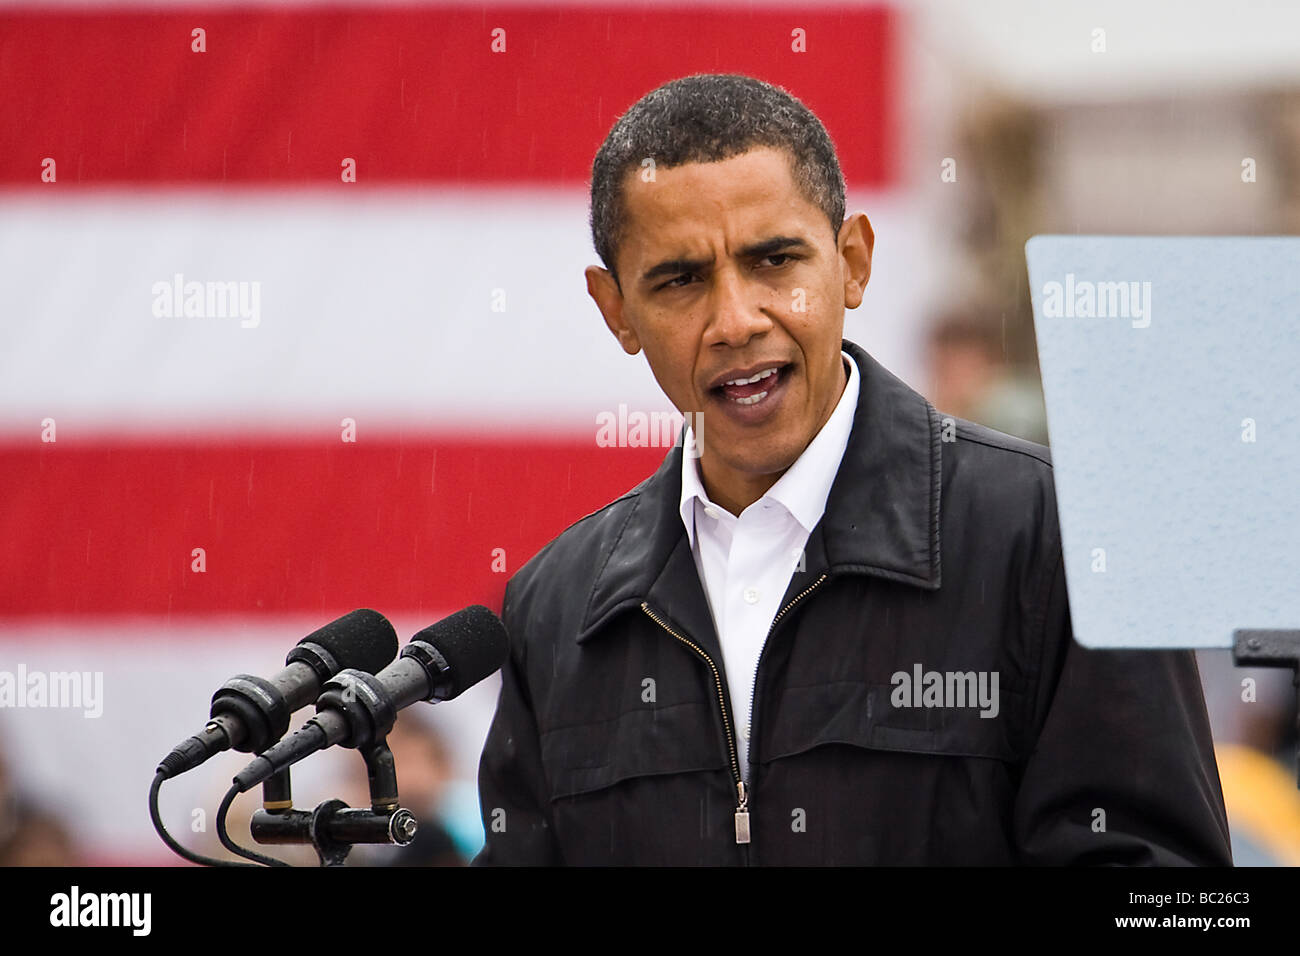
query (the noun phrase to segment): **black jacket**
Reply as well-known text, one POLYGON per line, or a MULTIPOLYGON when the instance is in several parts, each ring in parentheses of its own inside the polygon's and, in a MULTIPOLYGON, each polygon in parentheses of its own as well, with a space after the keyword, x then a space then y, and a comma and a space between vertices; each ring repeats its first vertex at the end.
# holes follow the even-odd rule
POLYGON ((680 446, 638 487, 562 532, 508 582, 502 611, 512 644, 496 713, 483 751, 478 782, 487 843, 474 864, 1231 864, 1226 816, 1196 664, 1192 652, 1085 651, 1072 638, 1048 449, 941 413, 857 346, 844 342, 862 374, 852 433, 822 518, 807 540, 805 569, 795 570, 760 657, 752 710, 751 775, 742 792, 724 661, 680 516, 680 446), (955 691, 974 686, 947 673, 998 678, 998 709, 963 706, 955 691), (939 671, 948 698, 911 696, 898 674, 917 675, 939 671), (750 842, 737 842, 747 813, 750 842))

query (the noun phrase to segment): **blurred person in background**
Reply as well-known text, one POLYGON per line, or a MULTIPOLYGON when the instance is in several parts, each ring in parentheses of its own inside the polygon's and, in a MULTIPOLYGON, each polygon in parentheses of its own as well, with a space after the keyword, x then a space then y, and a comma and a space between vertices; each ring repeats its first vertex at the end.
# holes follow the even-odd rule
POLYGON ((953 311, 939 317, 928 336, 926 353, 930 382, 928 397, 940 412, 981 423, 1000 431, 1042 444, 1047 444, 1046 414, 1041 389, 1033 377, 1019 374, 1008 364, 1003 352, 1000 329, 995 324, 972 313, 953 311))
MULTIPOLYGON (((414 813, 419 825, 413 842, 406 846, 369 845, 356 847, 347 860, 352 865, 409 867, 426 866, 465 866, 469 861, 458 844, 454 821, 447 818, 449 788, 454 778, 454 769, 450 753, 442 736, 430 720, 419 716, 414 710, 402 711, 387 739, 396 766, 400 804, 414 813)), ((369 800, 365 776, 352 778, 355 788, 346 801, 353 806, 365 806, 369 800)), ((473 822, 477 824, 476 804, 471 807, 473 822)))
POLYGON ((8 771, 3 753, 0 751, 0 867, 21 867, 25 866, 48 867, 75 866, 80 864, 70 834, 57 815, 44 808, 46 802, 36 800, 19 793, 16 781, 8 771))
POLYGON ((20 799, 14 805, 14 829, 10 838, 0 846, 0 867, 61 867, 82 865, 73 848, 71 836, 58 817, 20 799))
POLYGON ((1290 673, 1284 669, 1236 667, 1227 650, 1203 650, 1196 653, 1205 689, 1206 702, 1215 738, 1215 751, 1231 832, 1234 863, 1247 866, 1300 866, 1300 791, 1297 787, 1295 694, 1290 673))
MULTIPOLYGON (((405 846, 357 844, 351 848, 344 862, 350 866, 463 866, 482 844, 476 790, 472 782, 457 783, 452 754, 431 720, 410 708, 401 712, 387 739, 396 767, 400 806, 412 810, 419 824, 414 842, 405 846)), ((337 798, 353 809, 370 805, 368 780, 363 758, 356 749, 336 747, 316 755, 313 777, 293 780, 293 804, 296 809, 309 811, 325 800, 337 798)), ((297 867, 319 867, 320 858, 312 844, 260 844, 251 837, 250 820, 262 805, 260 787, 234 800, 227 814, 227 832, 237 845, 297 867)), ((194 829, 193 808, 175 804, 163 810, 174 835, 195 852, 222 860, 238 860, 221 844, 216 830, 216 810, 226 789, 223 784, 209 791, 201 802, 204 813, 201 829, 194 829)), ((232 756, 231 767, 237 769, 246 756, 232 756)))

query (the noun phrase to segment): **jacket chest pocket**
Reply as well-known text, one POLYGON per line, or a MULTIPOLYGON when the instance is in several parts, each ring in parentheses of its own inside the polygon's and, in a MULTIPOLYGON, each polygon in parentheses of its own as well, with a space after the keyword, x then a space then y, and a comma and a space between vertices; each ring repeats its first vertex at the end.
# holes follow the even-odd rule
POLYGON ((728 765, 721 741, 720 721, 708 702, 686 702, 670 704, 648 704, 598 720, 548 729, 541 734, 542 759, 547 772, 552 800, 598 791, 631 779, 722 769, 728 765))
POLYGON ((866 750, 903 752, 959 757, 981 757, 1010 762, 1018 760, 1009 721, 1020 705, 1019 697, 1011 701, 1005 688, 992 695, 987 681, 982 689, 977 682, 944 689, 938 698, 897 685, 843 682, 788 688, 762 717, 766 746, 762 754, 763 763, 799 754, 827 744, 845 744, 866 750))

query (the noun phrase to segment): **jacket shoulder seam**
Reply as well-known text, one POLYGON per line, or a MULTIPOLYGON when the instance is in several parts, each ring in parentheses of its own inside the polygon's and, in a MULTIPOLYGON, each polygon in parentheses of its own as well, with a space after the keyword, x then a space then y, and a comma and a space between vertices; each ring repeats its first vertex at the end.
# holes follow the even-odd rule
POLYGON ((589 513, 575 520, 557 534, 533 555, 519 573, 522 574, 529 564, 541 558, 549 552, 565 538, 570 533, 586 522, 599 516, 619 503, 639 496, 641 486, 639 485, 624 494, 589 513))
MULTIPOLYGON (((978 444, 998 450, 1031 458, 1040 462, 1052 469, 1052 463, 1050 458, 1029 448, 1016 447, 1008 443, 990 440, 973 433, 967 432, 961 435, 962 440, 978 444)), ((1027 439, 1015 439, 1031 444, 1027 439)))

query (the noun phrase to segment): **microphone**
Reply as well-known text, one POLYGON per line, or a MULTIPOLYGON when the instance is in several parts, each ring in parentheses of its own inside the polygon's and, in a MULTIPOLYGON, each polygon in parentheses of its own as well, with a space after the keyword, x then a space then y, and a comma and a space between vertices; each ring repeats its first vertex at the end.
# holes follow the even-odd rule
POLYGON ((254 759, 232 780, 241 793, 315 752, 337 744, 359 749, 383 740, 392 729, 398 711, 418 701, 449 701, 498 670, 508 654, 508 640, 503 622, 483 605, 473 605, 415 634, 398 659, 374 675, 354 669, 343 670, 327 682, 317 704, 317 714, 298 730, 254 759))
POLYGON ((178 745, 160 763, 157 772, 165 779, 197 767, 217 753, 230 749, 247 753, 262 751, 287 733, 290 715, 318 698, 322 684, 345 667, 369 674, 393 660, 397 650, 397 636, 391 624, 376 611, 360 608, 320 628, 299 642, 287 655, 285 668, 268 680, 245 674, 230 679, 213 696, 209 722, 201 732, 178 745))

